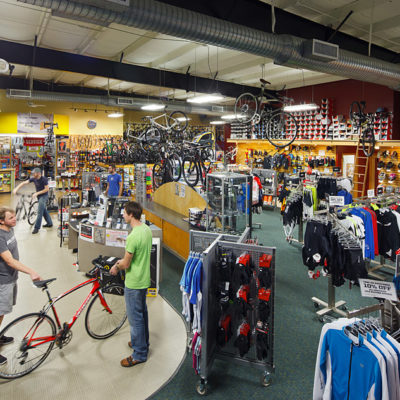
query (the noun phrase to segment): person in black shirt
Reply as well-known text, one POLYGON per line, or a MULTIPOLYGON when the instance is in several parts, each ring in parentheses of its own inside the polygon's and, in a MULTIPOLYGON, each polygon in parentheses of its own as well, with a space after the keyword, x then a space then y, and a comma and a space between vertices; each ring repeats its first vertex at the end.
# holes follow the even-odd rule
POLYGON ((38 200, 38 213, 37 217, 32 234, 36 234, 41 227, 42 219, 44 216, 46 223, 43 227, 51 228, 53 225, 52 220, 48 212, 46 207, 48 199, 48 192, 49 190, 48 179, 42 175, 40 168, 36 168, 31 172, 33 172, 32 177, 27 181, 21 183, 14 189, 13 194, 17 194, 18 190, 22 187, 32 182, 35 184, 36 190, 32 197, 38 200))
MULTIPOLYGON (((0 326, 5 314, 11 313, 12 309, 16 302, 17 292, 17 287, 18 271, 28 274, 33 281, 40 280, 40 276, 36 272, 19 261, 19 255, 17 241, 15 237, 13 228, 16 226, 16 215, 13 209, 6 207, 0 207, 0 326)), ((14 342, 14 338, 2 335, 0 338, 0 350, 3 350, 3 346, 14 342)), ((0 354, 0 365, 7 363, 7 358, 0 354)))

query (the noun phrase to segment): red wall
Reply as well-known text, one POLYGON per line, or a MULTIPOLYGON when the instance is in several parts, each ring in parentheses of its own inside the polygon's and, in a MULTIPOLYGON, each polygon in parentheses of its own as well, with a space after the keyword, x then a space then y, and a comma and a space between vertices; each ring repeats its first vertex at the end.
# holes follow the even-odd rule
POLYGON ((287 96, 294 99, 296 103, 313 101, 317 104, 320 104, 322 98, 328 98, 333 100, 333 113, 348 116, 351 102, 356 101, 366 100, 366 112, 375 112, 378 107, 385 107, 390 111, 394 111, 394 91, 384 86, 371 83, 352 80, 345 80, 335 82, 310 86, 286 90, 287 96))

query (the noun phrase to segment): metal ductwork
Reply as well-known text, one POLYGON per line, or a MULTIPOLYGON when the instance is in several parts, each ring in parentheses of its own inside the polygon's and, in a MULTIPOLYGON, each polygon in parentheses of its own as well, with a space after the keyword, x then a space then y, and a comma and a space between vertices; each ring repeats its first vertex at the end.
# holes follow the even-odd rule
POLYGON ((104 26, 114 23, 162 33, 177 37, 270 58, 274 59, 276 63, 296 68, 303 68, 311 70, 384 85, 399 90, 400 86, 400 66, 373 58, 340 49, 338 60, 327 63, 304 57, 302 52, 307 40, 288 35, 275 35, 205 15, 152 0, 130 0, 130 7, 122 10, 111 3, 102 0, 102 4, 110 4, 110 8, 101 8, 88 1, 79 2, 63 0, 17 0, 21 2, 51 9, 56 15, 68 18, 83 20, 104 26))
MULTIPOLYGON (((12 99, 45 101, 96 104, 111 107, 135 110, 140 110, 141 107, 152 102, 145 99, 128 97, 114 96, 101 96, 78 94, 63 93, 53 92, 6 89, 6 97, 12 99)), ((168 112, 175 111, 182 111, 189 113, 211 115, 221 115, 221 113, 232 112, 232 107, 217 107, 210 105, 193 105, 183 101, 168 101, 166 105, 167 105, 168 112)))

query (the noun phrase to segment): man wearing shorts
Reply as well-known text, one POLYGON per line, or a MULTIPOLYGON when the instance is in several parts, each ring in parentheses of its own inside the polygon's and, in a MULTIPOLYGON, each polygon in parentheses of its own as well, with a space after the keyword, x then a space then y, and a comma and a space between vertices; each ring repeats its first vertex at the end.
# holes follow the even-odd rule
MULTIPOLYGON (((18 270, 30 275, 32 281, 40 280, 40 276, 32 269, 26 266, 19 261, 19 255, 17 243, 13 229, 16 224, 16 215, 13 209, 6 207, 0 207, 0 326, 5 315, 12 311, 12 307, 16 304, 18 270)), ((1 355, 1 347, 14 342, 12 337, 1 336, 0 341, 0 365, 6 364, 7 358, 1 355)))
POLYGON ((150 228, 145 224, 140 221, 142 212, 142 208, 139 203, 131 201, 126 204, 123 215, 125 222, 131 224, 132 230, 126 239, 126 249, 124 258, 120 260, 114 265, 110 271, 111 275, 116 275, 119 270, 126 270, 125 285, 124 295, 125 293, 126 310, 130 328, 131 339, 128 344, 132 350, 132 354, 121 361, 121 366, 126 367, 131 367, 146 361, 148 356, 149 342, 148 312, 146 302, 147 289, 150 287, 150 256, 152 245, 152 234, 150 228))

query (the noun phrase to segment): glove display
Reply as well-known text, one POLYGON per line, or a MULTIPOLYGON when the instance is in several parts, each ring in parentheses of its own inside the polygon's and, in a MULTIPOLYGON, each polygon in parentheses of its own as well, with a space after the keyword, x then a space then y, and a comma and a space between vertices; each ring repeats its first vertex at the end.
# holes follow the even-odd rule
POLYGON ((268 357, 268 352, 269 348, 268 343, 268 326, 267 324, 259 323, 258 325, 257 323, 256 336, 256 351, 257 357, 260 361, 268 357))
POLYGON ((239 327, 238 330, 238 334, 236 339, 234 343, 234 346, 238 348, 240 357, 242 357, 249 351, 250 347, 250 330, 251 330, 250 326, 247 322, 243 322, 239 327))

